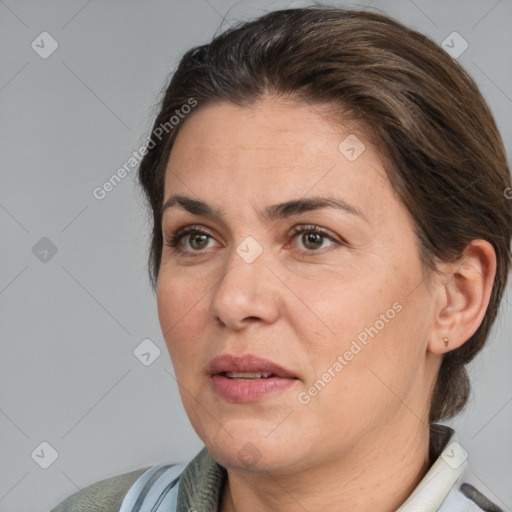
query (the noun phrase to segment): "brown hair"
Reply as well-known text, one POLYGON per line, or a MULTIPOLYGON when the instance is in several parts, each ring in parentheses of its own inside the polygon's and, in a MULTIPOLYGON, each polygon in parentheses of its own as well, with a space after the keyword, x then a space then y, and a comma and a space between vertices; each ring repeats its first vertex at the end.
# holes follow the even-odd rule
POLYGON ((247 107, 267 93, 330 106, 341 122, 351 118, 368 126, 390 165, 386 169, 391 185, 411 215, 417 232, 420 257, 426 270, 435 270, 436 261, 458 261, 470 241, 483 238, 493 245, 497 256, 497 272, 487 312, 476 333, 460 347, 445 354, 432 393, 429 418, 430 423, 453 416, 462 410, 468 399, 470 387, 465 365, 482 349, 498 310, 509 272, 512 219, 512 201, 506 199, 504 192, 511 183, 504 146, 489 108, 474 82, 459 64, 427 37, 382 14, 318 6, 276 11, 232 28, 214 38, 210 43, 190 49, 182 58, 165 92, 154 126, 148 150, 140 164, 138 176, 151 209, 153 220, 149 267, 152 286, 156 287, 162 251, 161 213, 164 197, 165 169, 174 140, 186 116, 182 116, 169 130, 169 119, 186 105, 198 104, 192 113, 208 103, 224 101, 247 107), (161 126, 167 126, 165 136, 154 140, 153 134, 163 132, 161 126))

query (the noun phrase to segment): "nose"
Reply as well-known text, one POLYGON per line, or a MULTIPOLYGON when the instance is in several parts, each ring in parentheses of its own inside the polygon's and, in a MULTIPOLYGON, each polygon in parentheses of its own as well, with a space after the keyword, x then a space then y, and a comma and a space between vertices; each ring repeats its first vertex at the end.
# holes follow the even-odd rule
POLYGON ((209 306, 209 315, 219 324, 236 331, 240 330, 252 323, 259 322, 266 324, 270 324, 276 321, 279 315, 279 289, 280 283, 267 266, 269 262, 264 250, 256 259, 245 258, 242 247, 240 253, 234 249, 222 270, 222 275, 214 287, 209 306))

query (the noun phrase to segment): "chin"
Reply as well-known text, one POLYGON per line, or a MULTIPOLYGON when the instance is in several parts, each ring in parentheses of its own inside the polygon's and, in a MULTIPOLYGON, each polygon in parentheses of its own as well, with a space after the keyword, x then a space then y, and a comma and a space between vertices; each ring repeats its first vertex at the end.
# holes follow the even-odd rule
POLYGON ((265 471, 287 472, 287 468, 294 468, 305 457, 308 450, 302 439, 295 439, 293 432, 297 435, 300 429, 284 429, 280 432, 274 431, 275 425, 271 427, 266 421, 259 421, 247 418, 248 419, 228 421, 213 431, 206 431, 206 435, 201 435, 205 432, 196 431, 205 444, 209 452, 220 464, 228 469, 254 471, 252 472, 265 471))
POLYGON ((250 440, 246 440, 248 441, 233 443, 229 446, 208 446, 208 449, 214 458, 223 466, 228 469, 241 471, 262 472, 271 472, 278 471, 292 464, 292 461, 287 460, 286 454, 290 455, 291 451, 281 445, 278 452, 266 446, 262 446, 261 443, 255 443, 250 440))

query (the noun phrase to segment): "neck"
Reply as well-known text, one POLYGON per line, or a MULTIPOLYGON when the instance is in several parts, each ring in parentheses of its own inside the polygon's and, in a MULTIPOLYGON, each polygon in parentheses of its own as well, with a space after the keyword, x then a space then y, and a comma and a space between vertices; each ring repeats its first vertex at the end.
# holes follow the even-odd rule
POLYGON ((373 432, 363 438, 359 445, 343 456, 307 469, 301 473, 285 474, 269 473, 242 473, 229 470, 221 501, 220 512, 259 512, 264 509, 279 512, 322 512, 328 509, 357 511, 378 510, 384 512, 394 512, 408 498, 430 467, 429 455, 429 428, 414 418, 413 428, 373 432))

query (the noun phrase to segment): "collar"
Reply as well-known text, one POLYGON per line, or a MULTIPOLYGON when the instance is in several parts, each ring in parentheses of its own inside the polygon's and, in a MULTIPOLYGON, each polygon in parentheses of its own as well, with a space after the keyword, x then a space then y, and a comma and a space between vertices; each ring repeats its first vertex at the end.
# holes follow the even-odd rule
MULTIPOLYGON (((453 429, 439 424, 432 424, 430 428, 430 437, 429 441, 430 459, 435 461, 427 473, 410 496, 396 512, 430 512, 437 511, 455 485, 467 465, 467 453, 463 450, 453 429)), ((194 459, 186 467, 181 477, 178 495, 178 511, 185 511, 194 510, 204 512, 217 512, 223 488, 227 478, 227 472, 225 468, 215 461, 205 446, 194 459)))
POLYGON ((443 425, 433 424, 430 428, 430 460, 436 460, 410 496, 396 512, 430 512, 438 510, 458 481, 467 465, 467 453, 458 442, 458 438, 453 429, 443 425))

